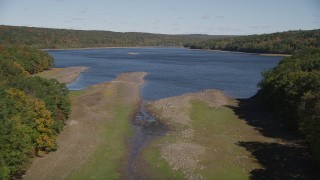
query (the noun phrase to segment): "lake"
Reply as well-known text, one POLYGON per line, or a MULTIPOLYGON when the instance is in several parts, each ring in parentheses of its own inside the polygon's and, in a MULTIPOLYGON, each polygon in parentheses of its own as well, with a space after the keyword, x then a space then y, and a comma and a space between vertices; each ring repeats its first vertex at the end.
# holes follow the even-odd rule
POLYGON ((262 78, 261 73, 271 68, 275 67, 282 57, 274 56, 264 56, 244 53, 191 50, 183 48, 106 48, 102 49, 61 50, 48 50, 47 52, 55 58, 55 67, 85 66, 90 68, 86 72, 82 73, 74 83, 68 85, 69 90, 78 90, 94 84, 114 80, 118 74, 126 72, 146 71, 148 74, 145 79, 145 84, 141 90, 141 94, 144 101, 149 101, 179 95, 190 92, 195 92, 207 89, 217 89, 222 90, 228 95, 235 98, 247 98, 253 96, 258 91, 257 84, 262 78))

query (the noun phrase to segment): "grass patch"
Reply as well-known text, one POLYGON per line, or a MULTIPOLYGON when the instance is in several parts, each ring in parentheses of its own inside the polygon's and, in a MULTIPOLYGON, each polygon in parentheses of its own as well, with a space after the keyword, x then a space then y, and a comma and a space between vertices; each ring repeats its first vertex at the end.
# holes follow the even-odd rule
POLYGON ((69 94, 70 98, 78 96, 80 96, 86 93, 86 91, 84 90, 72 90, 68 92, 70 93, 69 94))
POLYGON ((154 179, 185 179, 185 178, 182 172, 175 170, 171 169, 168 164, 166 160, 161 157, 161 152, 159 146, 159 144, 167 143, 169 141, 175 141, 176 137, 171 135, 168 135, 153 141, 145 148, 142 154, 143 154, 143 159, 149 164, 148 169, 150 176, 154 179))
POLYGON ((115 114, 113 119, 109 121, 104 125, 99 127, 99 129, 103 135, 103 142, 97 149, 93 155, 83 166, 72 174, 69 179, 118 179, 121 177, 121 169, 126 166, 126 156, 127 148, 126 150, 125 140, 132 135, 132 131, 128 122, 129 117, 132 115, 133 109, 128 106, 118 102, 113 108, 115 114))
POLYGON ((232 109, 225 107, 212 108, 208 107, 206 103, 199 101, 194 101, 192 104, 192 110, 190 114, 193 129, 195 133, 193 141, 201 145, 206 147, 206 152, 201 159, 200 164, 203 168, 196 171, 206 179, 248 179, 250 174, 250 170, 256 165, 248 160, 249 153, 243 148, 236 144, 241 136, 244 132, 240 131, 245 124, 235 115, 232 109))
MULTIPOLYGON (((196 101, 191 101, 191 107, 185 112, 180 112, 189 114, 190 122, 188 125, 174 123, 169 119, 162 119, 166 124, 170 126, 171 131, 166 135, 158 139, 153 141, 147 146, 143 152, 143 157, 149 165, 149 170, 156 179, 185 179, 189 177, 190 173, 185 173, 180 170, 173 170, 165 159, 161 157, 161 146, 183 142, 200 146, 205 148, 205 153, 200 155, 198 163, 198 167, 192 170, 192 174, 205 179, 249 179, 251 170, 257 168, 262 168, 251 158, 251 154, 244 148, 236 144, 240 141, 245 141, 256 135, 254 130, 238 117, 231 108, 223 107, 211 108, 204 102, 198 100, 196 101), (181 137, 183 132, 190 130, 194 134, 189 138, 181 137)), ((187 104, 181 104, 181 106, 185 106, 187 104)))

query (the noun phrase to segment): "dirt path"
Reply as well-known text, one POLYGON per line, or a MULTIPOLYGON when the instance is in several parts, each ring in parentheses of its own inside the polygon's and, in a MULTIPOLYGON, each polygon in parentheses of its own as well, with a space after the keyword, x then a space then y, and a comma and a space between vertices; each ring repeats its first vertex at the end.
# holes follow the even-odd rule
POLYGON ((47 70, 37 74, 37 76, 52 79, 50 78, 55 79, 62 83, 68 84, 71 83, 76 80, 76 79, 81 73, 86 71, 89 68, 81 66, 80 66, 78 67, 59 68, 53 68, 49 70, 47 70))
POLYGON ((147 74, 143 72, 137 72, 135 73, 127 73, 119 75, 117 79, 111 82, 95 85, 82 91, 74 92, 71 94, 72 104, 72 114, 66 125, 57 140, 58 146, 58 150, 48 154, 41 158, 35 158, 31 166, 23 177, 25 179, 30 179, 34 180, 41 179, 75 179, 104 178, 118 179, 122 177, 121 170, 126 167, 126 154, 127 156, 126 141, 133 134, 129 121, 134 114, 138 110, 140 103, 140 87, 143 83, 143 77, 147 74))

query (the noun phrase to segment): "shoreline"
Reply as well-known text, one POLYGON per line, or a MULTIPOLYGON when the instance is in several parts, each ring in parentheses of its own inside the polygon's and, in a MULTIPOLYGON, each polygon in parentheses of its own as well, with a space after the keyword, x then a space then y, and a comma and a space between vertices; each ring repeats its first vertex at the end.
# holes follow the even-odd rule
POLYGON ((89 69, 89 67, 79 66, 75 66, 77 67, 56 68, 52 68, 48 70, 46 70, 35 75, 36 76, 37 76, 49 79, 55 79, 61 83, 69 84, 75 81, 81 74, 89 69))
POLYGON ((117 48, 121 49, 132 48, 185 48, 182 46, 175 46, 171 47, 161 46, 124 46, 126 47, 121 46, 117 47, 118 46, 115 46, 111 47, 94 47, 78 48, 65 48, 49 49, 42 49, 40 50, 47 51, 53 51, 58 50, 56 51, 71 50, 83 50, 100 49, 112 49, 117 48))
POLYGON ((131 73, 125 73, 119 74, 115 80, 90 86, 83 90, 71 92, 72 112, 62 131, 58 136, 57 141, 59 147, 56 152, 52 152, 40 158, 35 158, 22 179, 79 179, 89 179, 93 177, 100 179, 120 179, 124 177, 127 164, 128 148, 126 143, 131 136, 135 133, 131 126, 131 120, 134 115, 139 109, 141 103, 140 94, 140 89, 144 82, 145 72, 135 72, 131 73))
POLYGON ((56 51, 73 50, 84 50, 101 49, 107 49, 124 48, 122 49, 131 48, 169 48, 181 48, 189 50, 202 51, 223 52, 240 53, 257 55, 266 56, 273 56, 286 57, 290 57, 293 55, 289 54, 285 54, 267 53, 255 53, 236 51, 219 50, 201 49, 192 49, 181 46, 170 47, 162 46, 164 47, 158 46, 132 46, 120 47, 122 46, 116 47, 116 46, 114 47, 96 47, 78 48, 66 48, 48 49, 42 49, 40 50, 47 51, 53 51, 58 50, 56 51))
POLYGON ((71 92, 72 106, 72 113, 63 130, 58 136, 57 140, 59 147, 57 151, 48 154, 41 158, 35 158, 31 166, 23 177, 25 179, 88 179, 93 177, 99 179, 125 179, 129 177, 168 179, 174 177, 178 179, 213 179, 219 177, 227 177, 231 179, 245 179, 255 175, 256 170, 261 172, 264 177, 274 177, 284 172, 283 178, 312 176, 312 161, 308 155, 308 151, 303 141, 281 127, 275 119, 270 118, 270 114, 252 98, 236 99, 228 96, 218 90, 207 90, 170 97, 148 102, 145 108, 157 121, 165 126, 167 131, 143 145, 138 151, 138 156, 130 147, 130 141, 137 132, 132 127, 132 120, 142 103, 140 91, 147 72, 120 73, 115 80, 90 86, 83 90, 71 92), (280 161, 272 157, 281 157, 280 161), (304 160, 299 159, 302 153, 304 160), (267 148, 267 152, 260 151, 267 148), (292 153, 287 153, 288 148, 292 153), (293 169, 288 168, 293 164, 293 169))
POLYGON ((147 163, 148 171, 151 177, 161 177, 158 179, 168 179, 171 177, 190 179, 215 179, 222 177, 225 179, 242 179, 267 177, 271 179, 279 176, 284 179, 291 179, 295 177, 304 177, 309 178, 316 177, 314 162, 304 141, 301 137, 280 126, 278 121, 272 117, 270 112, 266 110, 255 98, 237 99, 232 98, 226 95, 222 91, 216 90, 206 90, 200 92, 190 93, 149 102, 146 106, 147 111, 165 125, 168 126, 169 132, 158 139, 152 141, 144 148, 142 156, 147 163))
POLYGON ((286 57, 290 57, 293 55, 287 54, 283 54, 267 53, 252 53, 246 52, 234 51, 218 50, 202 49, 193 49, 187 48, 185 49, 197 51, 202 51, 217 52, 226 52, 233 53, 248 54, 256 55, 267 56, 273 56, 286 57))

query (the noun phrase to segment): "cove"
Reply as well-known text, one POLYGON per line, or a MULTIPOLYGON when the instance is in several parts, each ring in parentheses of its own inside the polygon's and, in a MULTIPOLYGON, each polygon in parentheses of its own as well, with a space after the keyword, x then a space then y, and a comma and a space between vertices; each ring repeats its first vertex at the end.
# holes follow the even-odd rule
POLYGON ((258 91, 257 84, 262 78, 261 73, 275 66, 283 58, 279 56, 264 56, 253 54, 230 52, 204 51, 199 51, 182 48, 105 48, 103 49, 56 50, 48 50, 47 52, 55 58, 55 67, 85 66, 90 68, 86 72, 81 74, 79 78, 73 83, 68 85, 68 89, 75 90, 83 89, 91 85, 112 80, 119 74, 126 72, 132 72, 143 71, 149 73, 145 78, 145 84, 141 90, 141 94, 144 101, 151 101, 163 98, 175 96, 190 92, 196 92, 208 89, 218 89, 224 91, 226 94, 235 98, 247 98, 252 96, 258 91))
POLYGON ((141 89, 140 94, 143 100, 139 111, 131 121, 132 127, 136 133, 128 140, 128 165, 125 173, 127 177, 132 177, 135 179, 141 179, 141 172, 138 167, 140 155, 147 143, 155 139, 164 135, 167 131, 165 126, 160 122, 155 120, 145 109, 144 104, 148 102, 164 98, 181 95, 185 93, 201 91, 207 89, 216 89, 223 90, 226 94, 235 98, 246 98, 252 96, 257 92, 257 88, 256 84, 260 81, 262 72, 275 66, 282 57, 268 56, 262 56, 251 54, 224 52, 202 51, 197 51, 180 48, 107 48, 103 49, 69 50, 51 50, 47 51, 55 58, 55 67, 63 67, 84 66, 89 68, 86 72, 82 73, 78 79, 73 83, 68 85, 69 90, 76 90, 83 89, 91 85, 108 81, 112 81, 118 75, 122 73, 143 71, 149 73, 145 78, 145 83, 141 89))

